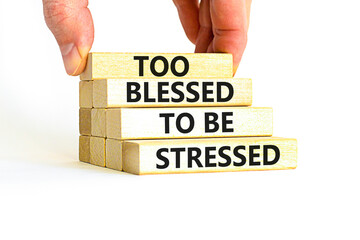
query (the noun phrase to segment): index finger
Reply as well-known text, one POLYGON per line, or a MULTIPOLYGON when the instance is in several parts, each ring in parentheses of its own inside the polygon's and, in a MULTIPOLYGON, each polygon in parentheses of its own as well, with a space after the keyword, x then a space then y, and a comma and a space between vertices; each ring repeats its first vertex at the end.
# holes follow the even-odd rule
POLYGON ((174 3, 178 10, 178 13, 182 24, 186 34, 189 40, 193 43, 195 43, 199 30, 199 1, 197 0, 173 0, 174 3))

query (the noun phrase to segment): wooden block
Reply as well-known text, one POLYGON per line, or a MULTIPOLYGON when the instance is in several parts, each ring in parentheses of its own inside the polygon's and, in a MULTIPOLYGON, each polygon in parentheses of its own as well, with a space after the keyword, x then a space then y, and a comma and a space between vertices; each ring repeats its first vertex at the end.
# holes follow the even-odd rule
POLYGON ((80 81, 79 84, 79 102, 80 108, 92 108, 93 106, 93 81, 80 81))
POLYGON ((94 107, 99 108, 129 107, 160 107, 177 106, 181 107, 190 106, 250 106, 252 102, 252 83, 251 79, 233 79, 182 79, 181 81, 177 79, 139 79, 135 80, 127 79, 107 79, 94 81, 93 86, 93 103, 94 107))
POLYGON ((103 167, 105 167, 105 150, 106 152, 105 145, 105 138, 95 137, 90 137, 90 162, 91 164, 103 167))
POLYGON ((91 134, 91 109, 85 108, 80 108, 79 111, 79 130, 81 135, 85 135, 90 136, 91 134))
POLYGON ((297 165, 297 141, 294 139, 290 139, 270 137, 262 137, 260 138, 239 138, 205 139, 169 140, 147 140, 125 141, 123 147, 123 170, 126 172, 140 175, 147 174, 190 173, 201 172, 222 172, 237 171, 295 169, 297 165))
POLYGON ((106 136, 109 138, 125 140, 126 139, 151 139, 174 138, 220 137, 251 136, 272 136, 272 108, 234 107, 198 107, 196 108, 133 108, 107 109, 106 114, 106 136))
POLYGON ((79 139, 79 160, 82 162, 90 163, 90 137, 88 136, 80 136, 79 139))
POLYGON ((106 109, 91 109, 91 135, 94 136, 101 137, 105 137, 106 135, 106 119, 105 117, 106 109))
POLYGON ((194 54, 174 53, 90 53, 88 57, 86 69, 80 76, 81 80, 93 80, 115 78, 157 78, 161 77, 166 78, 229 78, 233 77, 233 62, 231 54, 214 54, 206 53, 202 54, 198 53, 194 54))
POLYGON ((108 139, 106 141, 106 167, 109 168, 116 170, 122 171, 122 141, 118 140, 108 139))

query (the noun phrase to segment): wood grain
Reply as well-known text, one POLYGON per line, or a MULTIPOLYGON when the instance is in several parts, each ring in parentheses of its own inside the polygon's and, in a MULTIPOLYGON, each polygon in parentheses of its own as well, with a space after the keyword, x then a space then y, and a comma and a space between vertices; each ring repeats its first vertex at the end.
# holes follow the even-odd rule
POLYGON ((86 108, 80 108, 79 111, 79 131, 81 135, 83 135, 90 136, 91 134, 92 123, 91 118, 91 113, 92 109, 86 108))
POLYGON ((97 109, 93 108, 95 109, 91 109, 91 135, 93 136, 102 137, 106 137, 106 109, 97 109))
POLYGON ((136 81, 131 79, 106 79, 94 81, 93 102, 95 108, 135 107, 166 107, 207 106, 250 106, 252 103, 252 83, 251 79, 222 79, 184 79, 180 81, 177 79, 137 79, 136 81), (186 88, 190 87, 199 97, 198 101, 192 102, 196 96, 186 88), (128 94, 128 89, 132 90, 139 85, 139 92, 128 94), (136 99, 137 95, 142 99, 135 102, 130 101, 136 99), (233 91, 232 98, 228 97, 231 91, 233 91), (167 94, 160 94, 163 90, 167 91, 167 94), (212 93, 207 93, 204 99, 204 91, 212 93), (183 96, 178 95, 179 90, 183 96), (177 92, 174 91, 173 88, 177 88, 177 92), (220 93, 220 98, 216 97, 220 93), (150 102, 150 100, 154 99, 154 102, 150 102), (177 102, 179 98, 182 102, 177 102), (129 101, 129 97, 132 99, 129 101))
POLYGON ((92 108, 93 106, 93 81, 80 81, 79 84, 79 104, 80 108, 92 108))
POLYGON ((123 171, 139 175, 148 174, 190 173, 203 172, 221 172, 238 171, 261 170, 270 170, 293 169, 297 167, 297 141, 293 139, 269 137, 257 137, 253 138, 199 139, 175 140, 147 140, 125 141, 123 147, 123 171), (176 157, 176 153, 180 148, 179 158, 176 157), (199 151, 199 155, 193 153, 195 150, 199 151), (166 160, 168 163, 168 167, 164 168, 166 160), (278 153, 272 149, 279 149, 278 153), (227 155, 228 161, 223 155, 227 155), (192 155, 189 157, 189 151, 192 155), (242 157, 239 157, 239 152, 242 157))
POLYGON ((112 169, 121 171, 122 169, 122 141, 110 139, 106 139, 106 167, 112 169))
MULTIPOLYGON (((79 78, 82 80, 93 80, 115 78, 159 78, 150 71, 151 60, 158 56, 164 57, 167 61, 169 66, 169 71, 161 77, 166 78, 179 78, 170 71, 171 63, 177 56, 185 57, 189 63, 189 69, 186 75, 181 78, 230 78, 233 76, 232 55, 228 54, 193 53, 189 54, 181 53, 89 53, 86 68, 79 78), (137 56, 144 56, 149 57, 149 60, 144 61, 143 76, 140 76, 139 66, 139 61, 133 59, 137 56)), ((157 61, 154 67, 157 72, 162 72, 164 69, 164 63, 157 61)), ((185 64, 178 60, 175 65, 178 72, 183 72, 185 64)))
MULTIPOLYGON (((127 108, 107 109, 106 114, 106 137, 116 139, 152 139, 175 138, 225 137, 246 136, 272 136, 272 108, 234 107, 197 107, 195 108, 127 108), (181 132, 176 126, 176 118, 185 112, 194 118, 194 126, 192 131, 188 133, 181 132), (218 117, 219 130, 215 132, 206 132, 205 113, 216 113, 218 117), (225 133, 222 118, 223 114, 233 114, 233 116, 228 116, 226 120, 232 120, 232 124, 226 125, 234 130, 225 133), (160 114, 174 114, 175 117, 169 119, 169 131, 166 133, 165 118, 160 116, 160 114)), ((188 128, 189 124, 188 118, 183 117, 180 122, 184 129, 188 128)), ((209 125, 212 129, 214 125, 211 124, 209 125)))
POLYGON ((90 137, 88 136, 80 136, 79 139, 79 159, 81 162, 90 163, 90 137))
POLYGON ((90 137, 90 162, 91 164, 103 167, 105 167, 105 151, 106 153, 105 144, 105 138, 95 137, 90 137))

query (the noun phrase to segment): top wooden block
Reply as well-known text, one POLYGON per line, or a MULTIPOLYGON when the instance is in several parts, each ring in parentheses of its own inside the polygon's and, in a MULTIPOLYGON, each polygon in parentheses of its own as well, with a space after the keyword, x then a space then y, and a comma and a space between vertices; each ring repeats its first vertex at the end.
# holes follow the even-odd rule
POLYGON ((229 78, 233 77, 233 60, 231 54, 189 53, 90 53, 88 56, 87 65, 85 70, 80 77, 81 80, 91 80, 115 78, 229 78))

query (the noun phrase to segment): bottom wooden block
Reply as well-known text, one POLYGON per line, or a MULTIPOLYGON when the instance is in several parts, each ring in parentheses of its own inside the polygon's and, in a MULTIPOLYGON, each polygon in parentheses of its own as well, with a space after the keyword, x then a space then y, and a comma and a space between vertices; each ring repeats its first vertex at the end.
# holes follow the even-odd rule
POLYGON ((270 137, 254 137, 250 138, 194 139, 170 140, 149 140, 127 141, 123 141, 123 170, 126 172, 140 175, 145 174, 193 173, 198 172, 220 172, 237 171, 295 169, 297 165, 297 141, 294 139, 290 139, 270 137))
POLYGON ((193 173, 198 172, 226 172, 233 171, 266 170, 294 169, 297 165, 297 141, 293 139, 270 137, 225 138, 190 139, 158 140, 151 140, 123 141, 98 137, 80 136, 79 141, 79 157, 80 161, 103 167, 140 175, 147 174, 193 173))

